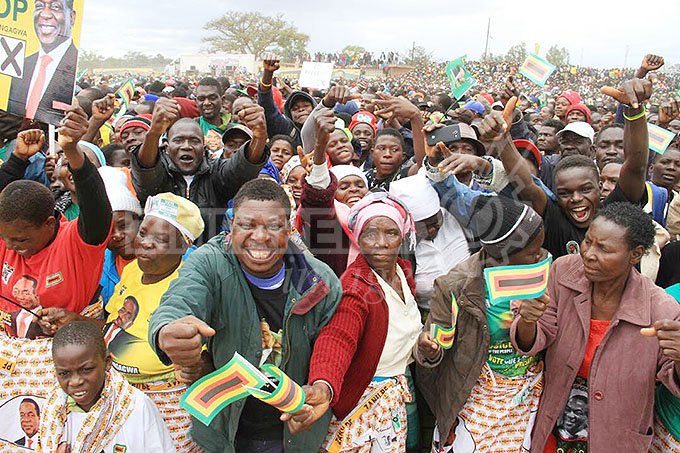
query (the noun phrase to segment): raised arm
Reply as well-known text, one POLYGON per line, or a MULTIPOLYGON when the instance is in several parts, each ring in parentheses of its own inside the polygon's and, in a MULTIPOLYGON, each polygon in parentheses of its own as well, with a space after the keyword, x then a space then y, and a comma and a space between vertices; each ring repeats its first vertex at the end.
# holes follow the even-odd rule
POLYGON ((519 198, 532 203, 532 207, 539 215, 543 216, 547 203, 547 196, 544 191, 534 180, 529 169, 529 164, 519 153, 513 143, 510 131, 512 118, 518 98, 514 97, 508 101, 502 114, 497 111, 491 111, 482 121, 479 128, 481 139, 491 143, 487 152, 498 155, 509 179, 517 189, 519 198))
POLYGON ((44 145, 45 139, 43 131, 39 129, 31 129, 19 133, 16 139, 16 145, 14 150, 10 156, 0 167, 0 192, 9 184, 14 181, 22 179, 29 165, 29 159, 40 151, 44 145))
POLYGON ((154 109, 151 126, 137 154, 137 160, 142 168, 150 168, 155 166, 158 160, 159 154, 159 142, 161 137, 180 116, 180 108, 177 102, 168 98, 160 98, 156 103, 154 109))
POLYGON ((625 160, 621 170, 618 185, 628 201, 633 203, 641 201, 646 192, 645 186, 649 153, 649 149, 647 124, 644 104, 652 96, 652 81, 636 78, 624 82, 619 88, 603 87, 602 92, 612 97, 624 106, 624 150, 625 160))
POLYGON ((89 120, 87 131, 83 137, 82 140, 92 143, 97 143, 95 140, 100 129, 111 117, 114 111, 115 94, 108 93, 104 98, 96 100, 92 103, 92 115, 89 120))
POLYGON ((301 132, 304 152, 307 153, 311 152, 316 143, 316 126, 315 119, 317 115, 326 110, 332 110, 338 102, 339 103, 344 104, 352 98, 348 88, 336 85, 330 88, 325 96, 319 105, 317 105, 305 122, 302 128, 301 132))
POLYGON ((264 110, 260 105, 252 104, 243 108, 238 114, 240 123, 249 128, 253 134, 253 138, 247 142, 229 159, 220 160, 218 173, 214 175, 212 181, 216 191, 225 202, 234 197, 242 185, 248 181, 256 178, 269 157, 269 153, 267 145, 267 131, 264 110))
POLYGON ((273 75, 280 67, 280 63, 278 58, 268 54, 263 61, 263 74, 258 85, 258 91, 257 102, 264 110, 268 133, 272 136, 279 134, 289 135, 294 128, 293 122, 280 111, 273 99, 272 87, 273 75))
POLYGON ((424 123, 419 109, 413 103, 402 97, 394 97, 380 93, 379 98, 373 101, 380 108, 374 113, 379 116, 391 114, 392 118, 396 117, 408 119, 411 125, 411 130, 413 134, 414 157, 415 163, 409 170, 409 176, 415 175, 422 166, 426 155, 425 150, 425 136, 423 132, 424 123))
POLYGON ((112 212, 103 181, 95 167, 78 147, 78 143, 87 130, 88 126, 88 119, 84 111, 77 104, 68 108, 65 117, 57 131, 59 143, 69 164, 69 168, 72 174, 79 202, 80 212, 78 219, 78 232, 85 243, 92 245, 99 245, 107 240, 111 226, 112 212))

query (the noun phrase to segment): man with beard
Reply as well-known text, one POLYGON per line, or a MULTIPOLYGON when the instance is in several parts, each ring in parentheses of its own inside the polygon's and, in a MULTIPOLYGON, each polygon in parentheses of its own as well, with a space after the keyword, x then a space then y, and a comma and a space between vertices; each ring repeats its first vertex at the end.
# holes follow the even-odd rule
POLYGON ((133 150, 131 163, 133 183, 139 199, 144 203, 148 197, 164 192, 169 192, 189 199, 202 209, 202 215, 206 228, 198 243, 203 243, 218 232, 225 215, 227 203, 244 183, 255 178, 269 157, 264 111, 260 106, 254 105, 245 106, 238 114, 239 122, 252 130, 253 138, 245 143, 230 159, 208 160, 202 130, 196 121, 187 118, 179 119, 179 105, 171 99, 161 98, 156 104, 150 129, 142 145, 133 150), (168 141, 163 153, 159 148, 159 138, 167 131, 168 141))

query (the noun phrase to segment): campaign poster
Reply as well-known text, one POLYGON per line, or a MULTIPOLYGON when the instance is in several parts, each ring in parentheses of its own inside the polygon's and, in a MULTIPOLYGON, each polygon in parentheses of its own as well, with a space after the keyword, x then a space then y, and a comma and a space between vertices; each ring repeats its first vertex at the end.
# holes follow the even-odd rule
POLYGON ((71 103, 74 93, 83 11, 84 0, 0 0, 0 109, 15 115, 55 125, 63 118, 64 110, 71 103))

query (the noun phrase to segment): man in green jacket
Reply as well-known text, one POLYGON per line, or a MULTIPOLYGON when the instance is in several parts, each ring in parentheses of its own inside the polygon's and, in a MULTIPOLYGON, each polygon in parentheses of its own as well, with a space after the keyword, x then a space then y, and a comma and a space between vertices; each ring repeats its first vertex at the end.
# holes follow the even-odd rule
MULTIPOLYGON (((313 345, 322 327, 326 325, 334 314, 342 293, 340 282, 329 267, 309 254, 301 251, 290 240, 290 202, 283 189, 271 181, 256 179, 245 184, 234 198, 234 216, 231 236, 219 235, 193 253, 165 294, 149 325, 149 339, 162 361, 176 364, 187 379, 194 380, 203 373, 197 371, 208 356, 215 368, 220 368, 237 352, 257 367, 265 362, 277 365, 294 380, 301 384, 306 382, 313 345), (204 343, 207 347, 207 353, 201 353, 204 343)), ((293 435, 280 420, 281 414, 275 409, 251 397, 234 403, 221 411, 208 427, 194 419, 191 436, 207 452, 263 451, 308 453, 318 451, 327 431, 330 411, 308 432, 293 435)), ((331 401, 330 387, 322 399, 313 393, 325 388, 322 382, 306 389, 309 403, 314 407, 316 401, 331 401)))

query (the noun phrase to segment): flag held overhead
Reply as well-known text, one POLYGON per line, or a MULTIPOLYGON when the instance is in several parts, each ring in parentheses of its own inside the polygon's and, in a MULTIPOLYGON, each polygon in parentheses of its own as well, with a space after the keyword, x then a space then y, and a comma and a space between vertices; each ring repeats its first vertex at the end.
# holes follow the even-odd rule
POLYGON ((535 54, 530 53, 520 68, 519 72, 533 82, 542 87, 543 87, 550 76, 555 70, 556 66, 535 54))

